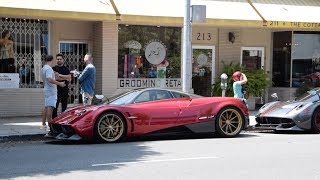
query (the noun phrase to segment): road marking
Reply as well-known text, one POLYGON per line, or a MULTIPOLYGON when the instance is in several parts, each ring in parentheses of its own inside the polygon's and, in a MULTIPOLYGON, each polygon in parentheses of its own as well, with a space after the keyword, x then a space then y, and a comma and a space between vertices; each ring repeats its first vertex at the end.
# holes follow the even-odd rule
POLYGON ((154 160, 138 161, 119 162, 108 163, 102 164, 93 164, 90 166, 102 166, 119 165, 133 164, 144 163, 149 163, 164 162, 181 161, 194 160, 211 159, 216 159, 219 157, 196 157, 192 158, 186 158, 170 159, 166 159, 154 160))

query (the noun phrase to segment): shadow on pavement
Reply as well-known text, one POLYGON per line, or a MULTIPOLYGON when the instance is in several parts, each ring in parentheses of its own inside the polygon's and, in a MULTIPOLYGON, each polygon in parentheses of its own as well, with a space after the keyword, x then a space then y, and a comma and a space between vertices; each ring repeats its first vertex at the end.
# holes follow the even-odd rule
POLYGON ((24 179, 33 178, 54 178, 55 176, 68 174, 75 171, 78 171, 82 173, 94 171, 112 171, 126 165, 116 162, 132 162, 141 160, 150 156, 155 156, 161 154, 155 150, 150 146, 140 143, 123 143, 105 144, 93 143, 85 141, 64 141, 46 140, 44 141, 37 141, 26 143, 6 143, 0 144, 0 158, 4 163, 0 164, 0 179, 13 179, 20 178, 24 179), (104 166, 93 166, 96 164, 109 164, 104 166))
MULTIPOLYGON (((159 141, 178 140, 182 140, 201 139, 225 139, 212 134, 183 134, 181 135, 148 135, 136 137, 132 137, 128 138, 123 141, 116 143, 110 143, 111 144, 127 143, 132 142, 138 142, 155 141, 159 141)), ((109 144, 109 143, 92 141, 87 141, 83 140, 79 141, 65 141, 67 140, 62 141, 53 139, 49 139, 44 142, 48 144, 59 145, 74 145, 93 144, 109 144)), ((246 138, 255 137, 258 135, 247 133, 242 133, 237 136, 232 138, 246 138)))

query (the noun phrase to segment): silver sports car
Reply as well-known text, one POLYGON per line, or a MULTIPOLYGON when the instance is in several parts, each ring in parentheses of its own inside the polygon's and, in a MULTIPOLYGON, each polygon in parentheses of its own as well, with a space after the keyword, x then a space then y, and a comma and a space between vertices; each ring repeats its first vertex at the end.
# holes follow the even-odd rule
MULTIPOLYGON (((306 93, 292 101, 287 101, 285 102, 277 100, 266 104, 260 108, 256 116, 256 120, 257 124, 255 126, 256 129, 269 129, 278 131, 283 130, 308 131, 315 133, 320 133, 320 88, 316 88, 306 92, 306 93)), ((276 94, 272 96, 277 98, 276 94)))

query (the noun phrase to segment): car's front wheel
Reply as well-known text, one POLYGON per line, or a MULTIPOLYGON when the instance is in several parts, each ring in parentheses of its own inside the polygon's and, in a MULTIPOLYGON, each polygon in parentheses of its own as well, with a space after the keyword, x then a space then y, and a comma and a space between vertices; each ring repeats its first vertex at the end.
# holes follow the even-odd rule
POLYGON ((95 133, 98 139, 107 142, 117 142, 121 140, 126 134, 126 124, 124 119, 119 113, 113 112, 105 112, 98 118, 95 124, 95 133))
POLYGON ((314 133, 320 133, 320 108, 317 108, 314 112, 312 119, 312 123, 311 121, 312 125, 311 126, 313 134, 314 133))
POLYGON ((244 118, 242 114, 239 110, 234 107, 224 107, 219 113, 216 118, 216 133, 221 137, 232 137, 236 136, 241 132, 244 121, 244 118))

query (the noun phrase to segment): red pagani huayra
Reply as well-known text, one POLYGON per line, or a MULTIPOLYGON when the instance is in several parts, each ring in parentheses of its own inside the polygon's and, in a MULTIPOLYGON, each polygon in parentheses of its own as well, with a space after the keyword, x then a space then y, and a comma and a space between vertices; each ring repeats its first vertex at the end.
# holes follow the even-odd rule
POLYGON ((139 136, 147 134, 187 132, 202 133, 215 133, 221 137, 234 137, 238 135, 240 131, 248 126, 248 109, 241 99, 230 97, 203 97, 174 90, 155 88, 148 88, 144 89, 137 89, 126 92, 105 100, 96 105, 84 106, 80 105, 69 109, 49 123, 54 138, 62 140, 78 140, 82 139, 93 140, 102 140, 106 142, 116 142, 131 136, 139 136))

